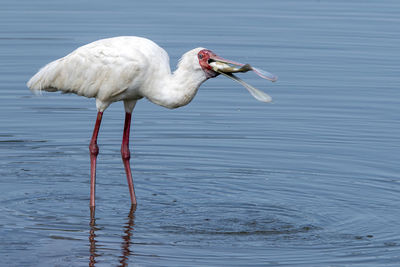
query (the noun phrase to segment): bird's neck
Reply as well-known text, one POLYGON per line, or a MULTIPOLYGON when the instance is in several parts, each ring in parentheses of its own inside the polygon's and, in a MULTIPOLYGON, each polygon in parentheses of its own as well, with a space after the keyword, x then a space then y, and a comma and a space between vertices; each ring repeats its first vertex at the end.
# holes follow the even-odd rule
POLYGON ((152 94, 152 97, 148 97, 150 101, 157 104, 171 109, 180 107, 189 104, 196 94, 198 89, 203 82, 207 80, 207 79, 203 71, 190 71, 183 67, 179 67, 175 72, 169 74, 164 77, 164 79, 160 79, 155 88, 154 87, 155 94, 152 94))

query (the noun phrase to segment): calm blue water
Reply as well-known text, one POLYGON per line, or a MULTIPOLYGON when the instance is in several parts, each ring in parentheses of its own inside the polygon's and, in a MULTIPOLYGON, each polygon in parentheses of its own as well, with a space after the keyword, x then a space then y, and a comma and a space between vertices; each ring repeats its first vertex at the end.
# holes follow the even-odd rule
POLYGON ((400 150, 400 89, 400 63, 399 1, 199 1, 195 2, 181 1, 22 1, 3 1, 0 11, 0 266, 336 266, 399 266, 400 262, 400 150), (88 145, 96 115, 94 99, 51 93, 38 97, 31 94, 24 84, 41 66, 70 52, 81 45, 102 38, 121 35, 139 35, 152 39, 169 52, 173 68, 183 52, 199 46, 207 47, 224 57, 258 66, 279 75, 280 80, 273 85, 250 73, 240 76, 250 84, 267 92, 273 97, 274 104, 258 103, 239 85, 223 77, 207 81, 191 104, 176 110, 167 110, 142 99, 135 108, 131 135, 132 167, 139 205, 136 211, 130 211, 129 195, 120 153, 124 113, 122 103, 115 103, 105 112, 99 139, 96 215, 91 219, 89 207, 89 164, 88 145))

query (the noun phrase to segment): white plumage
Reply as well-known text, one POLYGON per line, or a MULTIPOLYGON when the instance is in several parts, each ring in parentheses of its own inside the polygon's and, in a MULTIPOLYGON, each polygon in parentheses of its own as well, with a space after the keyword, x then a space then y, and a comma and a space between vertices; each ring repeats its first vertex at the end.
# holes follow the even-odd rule
POLYGON ((198 62, 197 53, 205 48, 196 48, 183 55, 177 70, 171 74, 168 55, 166 51, 150 40, 139 37, 125 36, 99 40, 83 46, 64 57, 49 63, 28 81, 27 86, 33 91, 60 91, 95 98, 98 110, 103 111, 113 102, 123 100, 127 102, 133 102, 145 96, 151 101, 159 105, 169 108, 176 108, 188 104, 194 97, 198 88, 207 78, 198 62))

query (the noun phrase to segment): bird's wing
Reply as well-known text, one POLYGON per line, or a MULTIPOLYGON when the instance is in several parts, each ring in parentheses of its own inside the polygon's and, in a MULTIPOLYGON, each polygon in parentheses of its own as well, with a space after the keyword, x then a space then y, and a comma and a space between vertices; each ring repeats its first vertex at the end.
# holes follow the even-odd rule
POLYGON ((143 64, 143 59, 139 56, 135 58, 135 53, 130 52, 126 53, 126 49, 122 50, 115 46, 104 44, 92 44, 83 46, 77 49, 68 55, 52 62, 48 64, 44 67, 28 82, 28 86, 33 90, 60 91, 67 93, 73 93, 89 97, 95 97, 106 101, 126 91, 141 69, 143 64))

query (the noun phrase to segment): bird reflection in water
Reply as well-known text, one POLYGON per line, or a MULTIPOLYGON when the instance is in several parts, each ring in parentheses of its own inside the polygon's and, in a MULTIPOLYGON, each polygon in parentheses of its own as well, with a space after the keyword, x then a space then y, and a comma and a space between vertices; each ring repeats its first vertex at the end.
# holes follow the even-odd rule
MULTIPOLYGON (((127 217, 128 221, 125 224, 123 228, 122 243, 121 242, 122 255, 118 258, 120 259, 119 264, 120 267, 128 266, 127 262, 132 252, 130 248, 131 242, 132 233, 134 226, 134 222, 135 216, 134 214, 136 210, 136 205, 131 205, 129 213, 127 217)), ((89 266, 95 266, 97 257, 101 256, 97 249, 96 231, 100 229, 96 224, 95 207, 90 207, 90 228, 89 235, 90 249, 89 266)))

